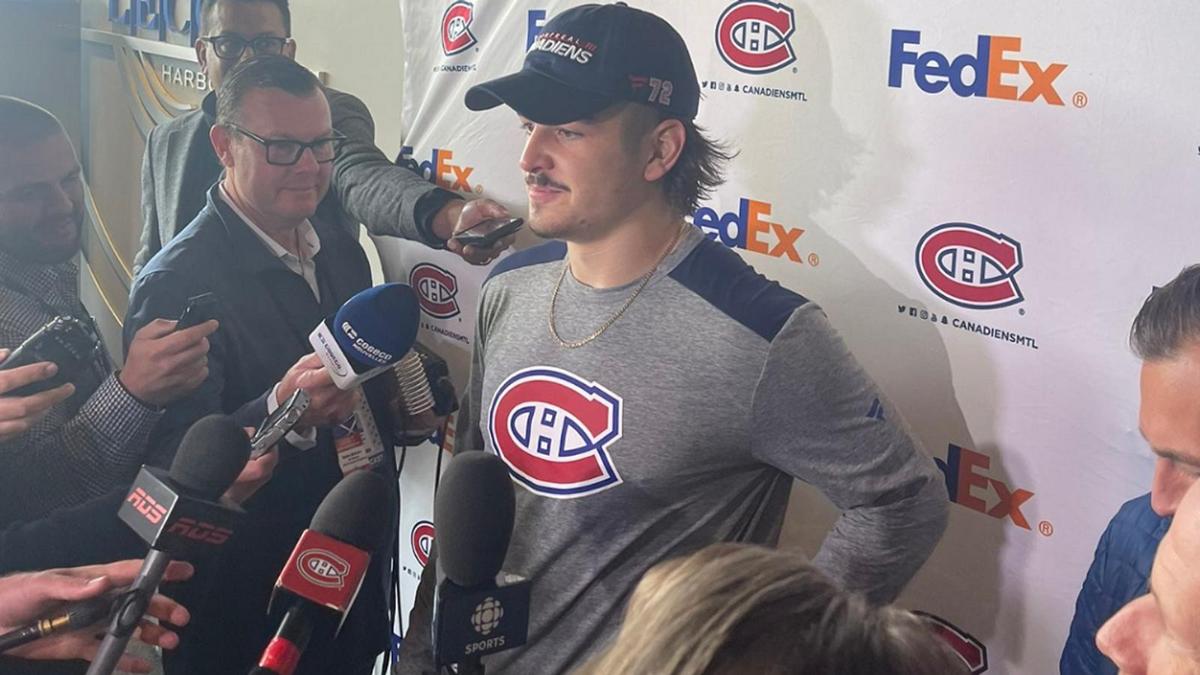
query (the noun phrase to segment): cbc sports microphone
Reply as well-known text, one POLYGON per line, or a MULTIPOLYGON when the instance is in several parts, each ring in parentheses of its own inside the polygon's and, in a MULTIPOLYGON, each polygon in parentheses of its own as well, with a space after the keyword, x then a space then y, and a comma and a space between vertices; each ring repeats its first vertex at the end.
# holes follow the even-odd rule
POLYGON ((378 551, 388 539, 392 515, 396 509, 394 491, 385 477, 369 471, 358 471, 345 477, 329 492, 316 511, 308 529, 303 532, 276 583, 271 605, 288 603, 276 635, 267 646, 252 674, 292 675, 314 634, 320 639, 333 638, 353 604, 369 566, 372 551, 378 551))
POLYGON ((349 390, 400 362, 415 342, 420 316, 418 301, 410 286, 400 283, 388 283, 363 290, 349 299, 330 317, 321 322, 309 336, 310 343, 340 389, 349 390))
POLYGON ((458 674, 484 673, 482 656, 524 645, 527 638, 530 603, 530 583, 523 578, 501 572, 512 533, 515 511, 515 495, 507 466, 496 456, 481 450, 458 454, 451 460, 442 476, 435 502, 434 524, 437 529, 437 585, 432 630, 435 661, 439 666, 458 664, 458 674))
POLYGON ((118 599, 109 628, 86 675, 110 675, 139 623, 170 561, 176 558, 193 558, 215 552, 227 541, 242 513, 241 509, 222 497, 247 462, 250 452, 250 444, 243 429, 228 415, 211 415, 198 420, 184 435, 169 471, 164 475, 160 469, 143 466, 117 515, 150 545, 150 550, 130 588, 118 599))

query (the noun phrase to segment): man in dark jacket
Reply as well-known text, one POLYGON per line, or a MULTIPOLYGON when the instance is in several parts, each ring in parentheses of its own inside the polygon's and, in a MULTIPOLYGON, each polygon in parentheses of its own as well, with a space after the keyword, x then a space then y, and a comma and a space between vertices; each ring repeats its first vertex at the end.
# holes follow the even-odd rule
MULTIPOLYGON (((222 168, 208 140, 215 116, 217 91, 227 73, 252 55, 272 54, 295 58, 296 43, 290 36, 290 11, 287 0, 205 0, 200 7, 204 34, 195 44, 198 60, 214 90, 203 100, 202 107, 151 130, 143 162, 141 199, 143 218, 140 249, 133 262, 135 274, 204 207, 206 190, 218 179, 222 168)), ((360 221, 375 235, 397 236, 453 251, 475 265, 489 262, 512 242, 511 236, 489 249, 465 248, 449 237, 453 233, 470 227, 487 218, 507 215, 503 207, 490 200, 463 201, 456 193, 434 186, 407 169, 395 165, 374 145, 374 120, 363 102, 350 94, 327 89, 333 128, 345 137, 333 160, 332 183, 318 211, 324 221, 340 224, 356 239, 360 221)))
MULTIPOLYGON (((191 295, 212 291, 219 299, 220 329, 212 336, 208 378, 195 394, 168 408, 152 440, 165 464, 184 428, 212 411, 232 414, 245 424, 256 422, 300 387, 314 398, 300 425, 311 433, 289 436, 273 480, 244 505, 250 515, 227 545, 224 566, 202 566, 190 588, 177 595, 195 614, 177 653, 165 661, 168 675, 248 672, 268 641, 279 617, 267 618, 267 606, 272 586, 295 543, 329 489, 351 470, 377 470, 394 479, 390 406, 379 378, 349 392, 338 391, 308 345, 309 331, 372 281, 364 252, 341 223, 328 223, 314 214, 329 185, 336 141, 322 87, 313 74, 289 59, 267 56, 253 58, 224 79, 211 140, 225 170, 222 180, 207 191, 207 203, 200 215, 143 268, 132 290, 125 334, 160 316, 177 316, 191 295)), ((326 645, 316 635, 301 664, 301 673, 367 673, 387 643, 386 548, 375 552, 364 586, 335 643, 326 645)), ((394 520, 395 507, 380 505, 394 520)))
POLYGON ((1060 671, 1066 675, 1104 675, 1117 673, 1117 668, 1098 650, 1094 639, 1098 630, 1117 610, 1134 598, 1147 593, 1147 584, 1154 555, 1185 493, 1200 474, 1200 264, 1185 268, 1176 278, 1150 295, 1135 318, 1131 332, 1131 346, 1142 360, 1139 423, 1141 433, 1156 456, 1151 492, 1124 504, 1102 536, 1076 604, 1076 611, 1060 663, 1060 671))

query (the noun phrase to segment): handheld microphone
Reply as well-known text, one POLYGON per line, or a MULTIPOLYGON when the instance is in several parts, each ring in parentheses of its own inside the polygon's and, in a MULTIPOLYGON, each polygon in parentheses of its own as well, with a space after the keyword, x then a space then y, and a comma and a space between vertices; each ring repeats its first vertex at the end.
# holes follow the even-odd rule
POLYGON ((18 629, 0 635, 0 654, 41 638, 90 626, 108 617, 116 599, 115 594, 107 593, 100 596, 72 604, 56 612, 52 615, 18 629))
POLYGON ((389 283, 363 290, 346 301, 333 316, 322 321, 309 336, 310 343, 340 389, 349 390, 400 362, 415 342, 419 322, 420 312, 416 296, 408 285, 400 283, 389 283))
POLYGON ((86 675, 111 675, 124 651, 170 561, 180 557, 190 558, 213 552, 226 542, 242 512, 239 507, 221 498, 247 462, 251 446, 242 428, 229 416, 210 415, 196 422, 184 435, 170 469, 166 476, 159 469, 143 466, 117 515, 150 545, 150 550, 129 590, 121 596, 106 634, 86 675))
POLYGON ((271 604, 287 601, 287 606, 277 633, 265 649, 253 674, 292 675, 313 634, 326 638, 334 636, 353 604, 368 569, 372 551, 379 551, 388 540, 391 514, 395 512, 394 491, 385 477, 369 471, 359 471, 346 476, 329 492, 316 511, 308 529, 304 531, 278 579, 271 604))
POLYGON ((501 572, 512 533, 515 511, 515 495, 507 466, 496 456, 486 452, 472 451, 456 455, 443 473, 435 502, 434 521, 437 531, 437 570, 439 581, 436 592, 432 630, 435 661, 439 666, 458 664, 458 673, 484 673, 481 656, 521 646, 527 641, 531 584, 521 577, 501 572))

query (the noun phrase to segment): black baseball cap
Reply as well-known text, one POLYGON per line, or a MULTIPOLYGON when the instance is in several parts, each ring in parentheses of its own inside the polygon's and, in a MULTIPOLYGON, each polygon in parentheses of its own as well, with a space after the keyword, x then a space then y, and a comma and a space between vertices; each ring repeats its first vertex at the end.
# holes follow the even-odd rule
POLYGON ((525 118, 541 124, 562 124, 584 119, 616 103, 626 101, 644 103, 663 110, 669 116, 691 121, 697 114, 700 95, 698 79, 686 45, 679 33, 660 17, 619 2, 614 4, 588 4, 568 9, 549 20, 526 54, 521 71, 471 87, 464 98, 468 109, 480 111, 506 104, 525 118))

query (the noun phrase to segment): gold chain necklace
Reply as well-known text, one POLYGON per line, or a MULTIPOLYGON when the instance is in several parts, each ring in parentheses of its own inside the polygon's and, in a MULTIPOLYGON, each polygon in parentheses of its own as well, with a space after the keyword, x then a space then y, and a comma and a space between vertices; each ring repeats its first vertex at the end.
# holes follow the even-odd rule
POLYGON ((642 278, 636 289, 614 315, 605 322, 592 334, 578 341, 567 341, 560 336, 556 328, 556 302, 564 279, 569 269, 569 261, 565 261, 563 269, 554 288, 551 299, 548 317, 548 325, 550 334, 562 348, 575 349, 584 346, 597 338, 601 335, 620 318, 645 288, 663 262, 675 248, 688 224, 684 222, 654 266, 642 278))

